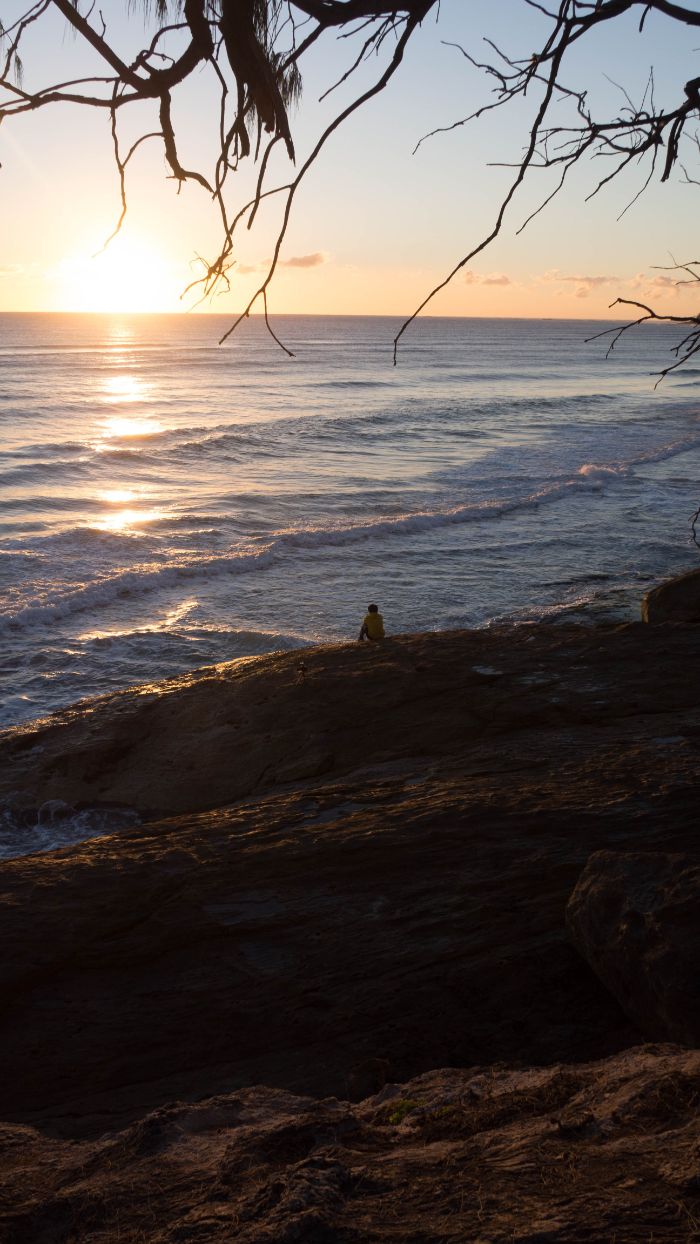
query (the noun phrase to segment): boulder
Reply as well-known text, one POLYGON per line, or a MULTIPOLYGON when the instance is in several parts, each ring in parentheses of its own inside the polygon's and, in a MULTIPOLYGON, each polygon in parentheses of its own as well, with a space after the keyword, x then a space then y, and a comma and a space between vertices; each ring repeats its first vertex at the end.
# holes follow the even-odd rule
POLYGON ((673 578, 659 585, 644 596, 642 604, 642 621, 649 623, 678 622, 700 622, 700 570, 694 570, 673 578))
POLYGON ((575 945, 633 1022, 652 1039, 668 1039, 690 1046, 700 1045, 700 863, 687 855, 671 855, 660 853, 620 853, 602 850, 591 855, 569 901, 566 915, 568 928, 575 945))

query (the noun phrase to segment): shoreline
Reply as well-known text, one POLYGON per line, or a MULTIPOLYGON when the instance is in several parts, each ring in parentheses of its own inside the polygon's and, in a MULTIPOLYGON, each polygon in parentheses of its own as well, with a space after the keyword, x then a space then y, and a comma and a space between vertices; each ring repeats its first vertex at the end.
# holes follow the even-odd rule
POLYGON ((626 693, 637 695, 635 662, 655 657, 661 632, 638 622, 588 619, 584 624, 557 617, 549 621, 494 624, 469 630, 428 632, 388 637, 379 647, 348 641, 240 657, 168 678, 103 693, 0 731, 0 862, 36 851, 59 850, 165 816, 213 809, 249 795, 317 777, 350 774, 370 759, 381 766, 405 754, 446 756, 477 745, 483 735, 506 736, 537 720, 547 728, 583 720, 609 725, 620 697, 613 668, 604 674, 613 680, 599 699, 586 692, 586 679, 599 676, 593 654, 599 637, 624 653, 626 693), (365 748, 353 687, 369 672, 390 697, 380 711, 382 741, 365 748), (403 699, 426 702, 426 721, 403 722, 400 737, 393 739, 393 715, 403 699), (461 744, 451 748, 449 716, 460 693, 473 705, 459 720, 461 744), (568 675, 567 660, 580 649, 579 686, 568 675), (188 724, 182 726, 169 720, 174 713, 184 715, 188 724), (173 779, 167 771, 172 763, 178 770, 173 779))
MULTIPOLYGON (((617 587, 610 587, 581 601, 560 601, 550 605, 536 606, 523 606, 511 614, 496 614, 467 629, 478 631, 511 628, 515 631, 526 628, 569 626, 596 627, 602 625, 615 625, 636 622, 639 614, 640 582, 617 587)), ((262 652, 257 645, 255 650, 207 664, 195 663, 190 668, 177 670, 171 674, 160 674, 151 680, 140 678, 116 688, 86 694, 37 712, 32 716, 0 723, 0 740, 9 731, 27 729, 60 713, 75 713, 104 696, 131 693, 143 686, 188 677, 206 668, 265 657, 295 653, 300 655, 318 647, 337 647, 352 643, 353 639, 349 636, 321 641, 316 640, 300 641, 292 647, 276 647, 274 637, 268 650, 262 652)), ((407 632, 407 634, 442 635, 450 633, 454 628, 447 627, 433 631, 407 632)), ((149 628, 145 626, 142 631, 135 630, 134 634, 151 635, 149 628)), ((648 577, 649 586, 657 580, 648 577)), ((402 638, 402 633, 387 638, 402 638)))
MULTIPOLYGON (((210 809, 253 792, 324 774, 352 772, 372 750, 377 763, 398 758, 408 745, 414 754, 450 754, 450 742, 443 718, 456 713, 462 733, 461 747, 475 742, 485 730, 498 737, 540 717, 542 726, 579 720, 611 724, 622 693, 620 680, 639 697, 643 688, 634 688, 638 661, 647 662, 658 653, 661 635, 683 636, 688 628, 679 625, 660 631, 643 623, 620 620, 579 623, 558 619, 552 622, 498 624, 472 629, 389 636, 378 646, 350 641, 244 656, 163 679, 103 693, 0 731, 0 799, 19 792, 28 776, 36 807, 51 799, 86 805, 90 799, 131 807, 147 818, 210 809), (373 705, 381 720, 382 739, 364 746, 362 712, 355 695, 356 682, 369 675, 373 680, 363 689, 375 697, 379 687, 390 700, 373 705), (397 736, 393 716, 404 698, 424 705, 425 721, 403 722, 397 736), (193 772, 200 765, 222 770, 230 748, 236 748, 236 773, 228 766, 212 787, 193 772), (460 715, 455 702, 462 693, 472 705, 460 715), (607 681, 598 699, 591 678, 607 681), (602 662, 596 659, 600 641, 609 646, 602 662), (174 779, 166 773, 170 762, 181 765, 174 779), (578 660, 578 676, 570 677, 570 659, 578 660), (432 738, 425 739, 426 720, 431 722, 432 738), (623 663, 619 671, 613 666, 618 652, 623 663), (173 712, 185 716, 185 721, 171 721, 173 712)), ((687 703, 687 694, 679 687, 675 707, 687 703)))

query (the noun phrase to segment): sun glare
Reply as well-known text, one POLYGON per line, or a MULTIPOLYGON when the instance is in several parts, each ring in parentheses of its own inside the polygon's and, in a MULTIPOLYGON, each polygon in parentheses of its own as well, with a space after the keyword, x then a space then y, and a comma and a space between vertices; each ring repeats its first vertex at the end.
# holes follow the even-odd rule
POLYGON ((125 373, 110 377, 102 384, 103 394, 103 401, 110 403, 125 403, 134 402, 145 398, 147 387, 138 377, 125 373))
POLYGON ((163 511, 155 509, 141 511, 133 509, 122 509, 104 515, 92 524, 94 529, 107 532, 129 534, 149 523, 155 522, 163 517, 163 511))
POLYGON ((135 500, 136 493, 132 490, 126 489, 110 489, 100 493, 100 499, 105 502, 111 504, 123 504, 135 500))
POLYGON ((92 256, 86 254, 73 256, 62 260, 58 269, 60 309, 83 312, 145 312, 180 310, 178 276, 158 248, 143 240, 131 239, 118 235, 102 253, 92 256))
POLYGON ((100 429, 100 434, 104 441, 115 439, 126 439, 147 437, 161 431, 163 427, 162 423, 155 418, 141 417, 112 416, 105 420, 100 429))

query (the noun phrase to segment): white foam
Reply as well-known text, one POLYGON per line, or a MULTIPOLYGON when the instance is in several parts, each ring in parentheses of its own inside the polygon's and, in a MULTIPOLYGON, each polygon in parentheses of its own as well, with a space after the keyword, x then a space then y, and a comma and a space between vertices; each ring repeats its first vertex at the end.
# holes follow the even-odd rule
POLYGON ((648 450, 631 459, 629 465, 634 466, 665 461, 684 453, 700 447, 700 434, 695 434, 648 450))
POLYGON ((33 625, 48 625, 65 617, 93 608, 112 604, 121 597, 125 598, 177 584, 196 577, 208 577, 223 573, 244 573, 264 567, 271 559, 271 546, 258 551, 237 553, 207 558, 193 558, 172 562, 165 566, 143 565, 106 574, 97 580, 61 591, 54 595, 53 589, 48 589, 45 597, 36 597, 14 611, 0 614, 0 634, 33 625))
POLYGON ((75 845, 87 839, 109 835, 139 824, 141 819, 135 810, 128 808, 88 808, 78 811, 60 799, 48 800, 37 810, 23 813, 10 803, 0 806, 0 860, 8 860, 34 853, 41 853, 75 845))

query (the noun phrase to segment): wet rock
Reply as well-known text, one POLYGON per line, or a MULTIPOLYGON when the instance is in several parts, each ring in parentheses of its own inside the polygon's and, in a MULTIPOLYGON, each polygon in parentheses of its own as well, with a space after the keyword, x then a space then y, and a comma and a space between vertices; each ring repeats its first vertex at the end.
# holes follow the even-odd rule
POLYGON ((668 1039, 692 1046, 700 1045, 700 862, 685 855, 599 851, 591 857, 567 905, 567 924, 576 947, 640 1030, 653 1038, 668 1039))
POLYGON ((648 623, 679 622, 700 622, 700 570, 694 570, 666 581, 646 594, 642 603, 642 621, 648 623))

